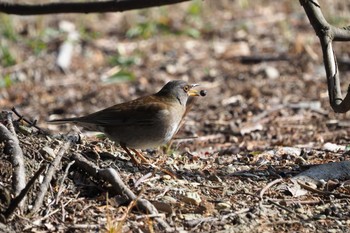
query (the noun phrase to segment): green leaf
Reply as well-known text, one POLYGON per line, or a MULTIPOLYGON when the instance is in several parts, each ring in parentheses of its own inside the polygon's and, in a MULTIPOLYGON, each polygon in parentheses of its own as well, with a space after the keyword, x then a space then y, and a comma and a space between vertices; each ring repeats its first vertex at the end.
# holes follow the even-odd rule
POLYGON ((96 137, 97 138, 103 140, 107 138, 107 136, 106 135, 102 133, 99 133, 95 135, 96 137))
POLYGON ((118 65, 122 67, 129 67, 136 64, 137 57, 125 57, 118 55, 117 56, 113 56, 109 59, 109 63, 114 66, 118 65))
POLYGON ((4 76, 5 77, 0 78, 0 88, 6 88, 11 86, 12 85, 12 81, 10 75, 8 74, 4 76))
POLYGON ((17 41, 18 34, 17 33, 13 24, 13 21, 10 16, 2 14, 0 14, 0 23, 1 21, 0 28, 0 33, 3 37, 8 39, 12 41, 17 41))
POLYGON ((0 51, 0 64, 5 67, 11 66, 16 64, 16 61, 12 54, 10 52, 7 46, 2 46, 1 44, 0 51))
POLYGON ((32 48, 34 53, 37 54, 38 54, 44 50, 48 49, 47 48, 47 46, 45 42, 41 39, 31 39, 28 41, 28 45, 32 48))
POLYGON ((194 16, 198 16, 201 13, 202 9, 202 1, 200 0, 194 0, 196 1, 192 1, 190 6, 187 11, 190 15, 194 16))
POLYGON ((135 80, 135 77, 133 73, 125 70, 121 70, 107 78, 104 82, 109 84, 114 83, 120 83, 124 82, 133 81, 135 80))
POLYGON ((190 36, 194 38, 199 38, 201 36, 201 32, 198 30, 194 28, 189 28, 184 31, 186 35, 190 36))
POLYGON ((349 144, 345 146, 345 151, 350 151, 350 144, 349 144))

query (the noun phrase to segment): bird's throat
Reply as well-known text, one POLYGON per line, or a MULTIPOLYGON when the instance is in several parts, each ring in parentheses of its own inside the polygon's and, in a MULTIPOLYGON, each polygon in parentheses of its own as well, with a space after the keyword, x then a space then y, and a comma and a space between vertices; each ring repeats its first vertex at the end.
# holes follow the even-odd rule
POLYGON ((180 104, 181 105, 185 106, 185 103, 182 103, 181 98, 180 98, 177 96, 176 98, 180 104))

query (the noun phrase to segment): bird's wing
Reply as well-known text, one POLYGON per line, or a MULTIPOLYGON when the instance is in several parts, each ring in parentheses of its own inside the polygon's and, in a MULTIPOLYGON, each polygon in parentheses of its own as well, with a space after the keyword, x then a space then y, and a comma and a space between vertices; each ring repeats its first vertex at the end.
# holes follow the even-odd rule
POLYGON ((115 105, 100 111, 79 118, 78 122, 97 125, 106 127, 110 126, 143 124, 141 125, 155 125, 164 114, 168 114, 168 106, 164 102, 159 100, 153 96, 148 96, 124 103, 115 105))

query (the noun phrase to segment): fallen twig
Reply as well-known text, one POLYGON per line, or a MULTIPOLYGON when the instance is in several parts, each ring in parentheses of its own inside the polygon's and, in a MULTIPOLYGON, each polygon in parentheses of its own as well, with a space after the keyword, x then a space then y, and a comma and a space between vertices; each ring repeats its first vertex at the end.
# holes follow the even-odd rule
POLYGON ((18 117, 19 117, 19 120, 22 120, 28 124, 29 124, 30 127, 34 127, 35 128, 41 133, 45 135, 48 135, 48 132, 47 132, 36 125, 37 121, 35 119, 33 122, 27 119, 16 110, 15 107, 12 107, 11 111, 18 117))
POLYGON ((69 225, 69 229, 74 230, 94 230, 98 231, 100 229, 100 225, 94 224, 75 224, 70 226, 69 225))
POLYGON ((327 196, 331 196, 331 195, 337 198, 350 198, 350 195, 340 193, 336 193, 328 191, 324 191, 316 189, 298 180, 297 181, 297 182, 300 186, 308 191, 322 195, 327 196))
POLYGON ((74 161, 73 161, 69 163, 66 168, 65 173, 61 181, 61 182, 56 198, 56 204, 58 203, 60 196, 63 191, 64 182, 68 174, 70 167, 76 162, 74 161))
POLYGON ((22 201, 33 185, 35 181, 36 180, 37 180, 41 173, 45 170, 46 166, 44 165, 42 165, 39 169, 29 181, 25 187, 20 193, 19 195, 12 200, 9 206, 5 212, 4 213, 5 218, 7 219, 12 215, 14 211, 18 206, 21 201, 22 201))
POLYGON ((74 140, 75 139, 69 138, 67 142, 63 145, 57 154, 54 161, 53 162, 48 169, 48 170, 44 179, 41 185, 35 201, 32 209, 31 212, 33 214, 41 207, 43 200, 46 194, 53 176, 57 169, 60 163, 62 158, 65 153, 69 148, 74 140))
POLYGON ((278 178, 280 179, 276 179, 266 185, 260 192, 259 196, 262 201, 263 197, 263 196, 266 191, 271 187, 274 185, 279 183, 283 181, 283 178, 278 178))
POLYGON ((259 176, 254 174, 246 171, 239 171, 229 174, 228 175, 228 176, 241 177, 246 177, 258 179, 261 177, 259 176))
POLYGON ((153 176, 154 174, 151 172, 148 173, 140 178, 135 182, 134 187, 136 188, 149 178, 153 176))
POLYGON ((213 134, 215 135, 210 135, 197 137, 179 138, 174 138, 174 142, 175 140, 177 144, 191 142, 195 141, 196 142, 214 142, 222 140, 223 142, 225 139, 225 135, 223 134, 213 134))
POLYGON ((137 220, 147 218, 154 218, 161 217, 165 217, 165 214, 147 214, 149 215, 144 215, 136 216, 135 219, 137 220))
POLYGON ((199 218, 187 221, 186 225, 187 224, 190 227, 195 227, 190 230, 194 230, 199 224, 206 223, 210 223, 221 222, 227 219, 228 218, 233 217, 237 215, 245 213, 250 211, 250 208, 243 208, 245 209, 238 210, 238 211, 227 214, 221 217, 213 217, 199 218))
POLYGON ((318 198, 319 199, 306 200, 302 200, 286 199, 270 199, 270 200, 278 203, 282 203, 286 205, 293 204, 304 204, 309 205, 318 204, 322 202, 325 202, 325 200, 322 200, 318 198))
POLYGON ((278 203, 270 199, 268 199, 267 202, 276 206, 279 208, 280 208, 290 213, 294 214, 300 218, 303 219, 302 217, 301 217, 293 211, 286 207, 281 205, 278 203))
POLYGON ((2 112, 6 115, 7 124, 8 124, 7 126, 10 131, 14 136, 18 141, 18 138, 16 134, 15 129, 13 125, 13 120, 12 113, 10 112, 4 111, 6 112, 2 112))
MULTIPOLYGON (((102 179, 109 182, 112 186, 115 191, 120 195, 122 195, 131 201, 136 200, 136 204, 138 208, 142 210, 148 214, 157 215, 158 213, 157 209, 149 201, 145 199, 139 198, 125 185, 121 178, 119 174, 116 170, 111 168, 101 169, 98 166, 84 158, 81 154, 76 153, 72 156, 78 166, 82 169, 87 172, 95 178, 102 179)), ((155 219, 159 224, 163 228, 168 232, 173 231, 173 230, 161 217, 156 217, 155 219)))
POLYGON ((286 225, 299 224, 303 224, 298 220, 281 220, 283 221, 278 221, 265 224, 267 226, 271 226, 282 225, 286 225))
MULTIPOLYGON (((137 199, 132 200, 129 204, 125 212, 122 217, 117 220, 118 222, 118 223, 116 227, 116 232, 122 232, 122 228, 125 222, 126 221, 129 214, 133 208, 134 208, 139 197, 137 197, 137 199)), ((107 216, 107 223, 108 225, 113 224, 108 215, 107 216)))
MULTIPOLYGON (((4 151, 5 153, 10 155, 11 161, 13 168, 12 184, 14 196, 18 196, 23 189, 25 188, 26 184, 26 176, 22 149, 20 148, 18 139, 17 139, 16 135, 12 134, 3 124, 0 124, 0 143, 1 141, 5 142, 5 147, 4 151)), ((22 208, 23 207, 24 199, 21 199, 23 200, 19 203, 19 207, 22 208)), ((10 120, 9 124, 11 125, 12 123, 10 120)))
MULTIPOLYGON (((63 209, 73 201, 73 199, 68 200, 66 203, 65 202, 62 206, 62 208, 58 208, 54 210, 46 215, 40 218, 35 220, 33 223, 33 225, 29 225, 29 226, 23 229, 23 232, 30 232, 28 231, 38 225, 37 223, 40 223, 45 220, 49 218, 50 217, 63 209)), ((78 195, 77 194, 75 198, 77 198, 78 195)))

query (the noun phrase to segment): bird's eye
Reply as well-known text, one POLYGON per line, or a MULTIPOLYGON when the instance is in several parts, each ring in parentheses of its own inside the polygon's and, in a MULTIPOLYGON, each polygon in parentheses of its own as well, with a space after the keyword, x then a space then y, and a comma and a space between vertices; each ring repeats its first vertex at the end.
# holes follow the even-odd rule
POLYGON ((183 90, 186 92, 190 91, 189 90, 189 86, 187 85, 185 86, 184 86, 183 90))

